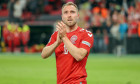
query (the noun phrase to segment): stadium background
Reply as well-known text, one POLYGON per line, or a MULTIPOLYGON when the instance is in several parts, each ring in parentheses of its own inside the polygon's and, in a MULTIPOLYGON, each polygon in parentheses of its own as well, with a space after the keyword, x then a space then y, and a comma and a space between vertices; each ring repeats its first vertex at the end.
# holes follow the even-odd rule
POLYGON ((88 75, 87 80, 89 84, 140 84, 140 50, 140 0, 1 0, 0 3, 0 84, 56 84, 56 73, 55 58, 54 54, 48 59, 42 61, 40 54, 42 49, 48 42, 51 35, 55 30, 55 26, 57 22, 61 20, 61 6, 65 3, 70 1, 75 2, 78 6, 79 10, 80 18, 78 22, 79 26, 90 31, 94 33, 94 46, 91 50, 91 52, 87 62, 87 67, 86 65, 88 75))

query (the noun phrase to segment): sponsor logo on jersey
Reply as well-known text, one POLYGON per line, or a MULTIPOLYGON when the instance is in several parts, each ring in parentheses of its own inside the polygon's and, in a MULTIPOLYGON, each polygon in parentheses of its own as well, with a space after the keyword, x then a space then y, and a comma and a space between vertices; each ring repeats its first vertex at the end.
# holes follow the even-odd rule
POLYGON ((82 43, 90 47, 92 45, 90 43, 86 41, 82 41, 82 43))
POLYGON ((76 39, 77 41, 77 36, 75 35, 73 35, 70 40, 74 45, 75 43, 76 39))

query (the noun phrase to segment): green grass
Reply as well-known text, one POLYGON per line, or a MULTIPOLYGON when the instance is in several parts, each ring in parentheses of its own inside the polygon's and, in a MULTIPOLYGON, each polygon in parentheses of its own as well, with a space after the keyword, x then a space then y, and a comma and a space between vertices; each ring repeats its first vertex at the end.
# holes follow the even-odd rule
MULTIPOLYGON (((41 58, 40 53, 32 54, 26 54, 22 53, 16 54, 4 53, 0 53, 0 84, 56 84, 56 66, 55 57, 53 56, 45 60, 41 58)), ((129 55, 121 57, 117 57, 111 54, 90 54, 90 55, 87 62, 87 67, 86 65, 88 75, 87 80, 88 84, 140 84, 140 55, 129 55)))

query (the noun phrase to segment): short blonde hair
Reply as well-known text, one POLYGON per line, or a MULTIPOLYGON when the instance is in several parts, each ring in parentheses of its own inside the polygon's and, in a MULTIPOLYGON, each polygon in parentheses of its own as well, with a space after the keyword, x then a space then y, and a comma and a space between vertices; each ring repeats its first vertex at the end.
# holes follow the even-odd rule
POLYGON ((62 11, 64 7, 67 6, 71 5, 75 7, 77 10, 78 13, 78 9, 77 5, 72 2, 69 2, 67 3, 62 6, 62 11))

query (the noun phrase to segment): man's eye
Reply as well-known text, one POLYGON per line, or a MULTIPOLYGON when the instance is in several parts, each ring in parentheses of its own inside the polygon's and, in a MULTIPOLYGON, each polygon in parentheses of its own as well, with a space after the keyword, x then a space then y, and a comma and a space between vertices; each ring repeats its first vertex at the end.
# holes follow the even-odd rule
POLYGON ((67 10, 66 12, 63 13, 66 14, 67 14, 67 10))
POLYGON ((75 11, 71 11, 71 13, 75 13, 75 11))

